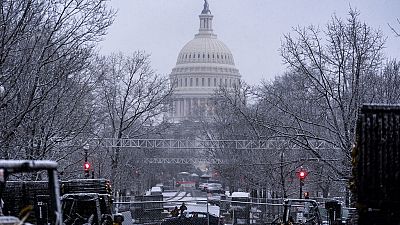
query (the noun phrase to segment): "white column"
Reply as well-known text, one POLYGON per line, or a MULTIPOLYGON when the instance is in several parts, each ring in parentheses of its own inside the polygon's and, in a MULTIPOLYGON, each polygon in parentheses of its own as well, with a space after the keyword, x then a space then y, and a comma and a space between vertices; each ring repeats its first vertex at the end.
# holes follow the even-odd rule
POLYGON ((186 117, 187 117, 188 113, 188 100, 189 99, 185 98, 183 100, 183 116, 186 117))

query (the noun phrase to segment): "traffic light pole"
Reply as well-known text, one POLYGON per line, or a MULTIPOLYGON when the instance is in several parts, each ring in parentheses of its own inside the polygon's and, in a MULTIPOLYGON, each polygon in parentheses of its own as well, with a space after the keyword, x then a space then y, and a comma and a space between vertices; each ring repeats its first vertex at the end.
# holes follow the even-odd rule
POLYGON ((304 180, 306 177, 308 173, 307 170, 306 170, 301 166, 297 172, 296 172, 299 179, 300 185, 299 184, 300 188, 299 199, 302 199, 303 197, 302 188, 304 185, 304 180))
POLYGON ((85 153, 84 158, 85 156, 84 167, 85 167, 84 170, 84 176, 85 178, 89 178, 89 168, 86 168, 86 164, 88 163, 88 146, 84 146, 83 149, 84 147, 84 155, 85 153))
POLYGON ((303 179, 299 179, 300 181, 300 193, 299 198, 302 199, 302 194, 303 196, 302 191, 302 187, 304 184, 304 180, 303 179))

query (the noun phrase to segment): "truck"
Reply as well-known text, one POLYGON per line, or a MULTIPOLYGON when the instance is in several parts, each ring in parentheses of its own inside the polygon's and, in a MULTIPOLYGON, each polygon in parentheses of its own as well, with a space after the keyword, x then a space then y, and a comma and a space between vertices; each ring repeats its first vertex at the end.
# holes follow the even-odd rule
POLYGON ((352 223, 362 225, 366 224, 370 225, 383 224, 400 224, 400 121, 400 105, 363 105, 360 110, 356 126, 356 134, 355 145, 352 152, 352 178, 350 186, 357 211, 357 215, 352 219, 352 223))
POLYGON ((112 194, 110 181, 105 179, 75 179, 73 180, 63 181, 61 190, 62 194, 61 201, 62 199, 62 211, 65 225, 76 224, 82 224, 86 223, 99 225, 104 224, 108 224, 112 225, 113 221, 112 214, 112 194))
POLYGON ((57 171, 57 163, 53 161, 41 160, 0 160, 0 224, 22 224, 27 223, 41 225, 62 225, 62 217, 60 201, 59 186, 57 171))

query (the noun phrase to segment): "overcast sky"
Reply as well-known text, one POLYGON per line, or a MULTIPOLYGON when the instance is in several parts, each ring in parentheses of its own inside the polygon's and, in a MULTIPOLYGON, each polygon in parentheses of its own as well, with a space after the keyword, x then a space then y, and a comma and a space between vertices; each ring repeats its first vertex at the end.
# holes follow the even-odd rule
MULTIPOLYGON (((292 28, 298 26, 318 25, 323 28, 335 12, 338 17, 346 17, 350 6, 359 10, 361 14, 360 18, 373 28, 381 29, 387 38, 385 53, 388 57, 400 59, 400 38, 395 38, 387 23, 400 27, 395 20, 400 17, 400 0, 208 0, 212 14, 214 15, 213 28, 219 39, 227 45, 233 54, 236 65, 245 81, 251 84, 256 84, 262 80, 271 80, 285 70, 279 51, 283 35, 292 32, 292 28)), ((109 5, 118 11, 115 21, 101 45, 100 53, 107 54, 120 51, 129 54, 137 50, 144 50, 151 55, 152 67, 160 74, 168 75, 175 65, 178 54, 181 49, 188 41, 192 40, 199 27, 199 15, 203 8, 204 0, 111 0, 109 5)))

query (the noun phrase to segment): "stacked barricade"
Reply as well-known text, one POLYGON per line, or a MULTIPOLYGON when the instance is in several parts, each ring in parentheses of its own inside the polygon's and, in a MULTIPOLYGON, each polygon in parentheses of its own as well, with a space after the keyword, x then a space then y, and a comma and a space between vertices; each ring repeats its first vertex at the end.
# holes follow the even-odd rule
POLYGON ((131 208, 131 212, 136 223, 147 224, 157 223, 158 222, 165 218, 164 217, 163 210, 164 212, 163 201, 163 195, 144 195, 140 196, 135 196, 135 203, 132 204, 131 208))
POLYGON ((27 222, 34 224, 47 224, 48 221, 52 221, 52 219, 48 212, 50 205, 50 198, 48 190, 48 181, 7 181, 6 184, 7 188, 5 190, 11 191, 2 193, 2 199, 4 203, 3 211, 7 215, 18 216, 21 211, 25 208, 31 206, 35 209, 33 213, 29 214, 27 222))
POLYGON ((62 194, 67 193, 71 194, 74 193, 90 193, 107 194, 111 195, 112 194, 111 185, 110 181, 106 179, 73 179, 75 180, 63 181, 62 184, 62 188, 61 190, 62 194))
POLYGON ((367 224, 371 225, 378 224, 400 224, 400 143, 400 106, 378 105, 364 105, 361 109, 357 123, 356 136, 356 145, 352 152, 353 174, 353 179, 351 186, 358 211, 358 224, 362 225, 367 224))

